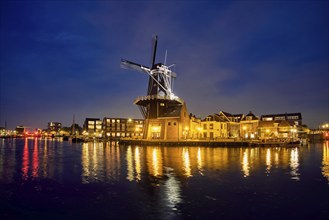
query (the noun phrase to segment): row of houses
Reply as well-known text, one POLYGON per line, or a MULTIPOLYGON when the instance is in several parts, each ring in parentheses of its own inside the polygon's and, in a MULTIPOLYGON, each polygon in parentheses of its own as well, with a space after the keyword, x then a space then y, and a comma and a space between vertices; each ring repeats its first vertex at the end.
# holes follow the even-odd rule
POLYGON ((299 137, 308 132, 308 128, 302 125, 302 117, 301 113, 289 113, 277 114, 263 115, 259 117, 253 114, 251 111, 247 114, 233 114, 221 111, 218 113, 210 115, 200 121, 201 127, 198 129, 200 133, 199 137, 206 139, 241 138, 246 139, 291 138, 299 137))
MULTIPOLYGON (((294 138, 308 132, 307 127, 302 125, 302 117, 301 113, 289 113, 265 115, 259 117, 250 112, 246 115, 242 114, 233 114, 223 111, 219 111, 221 112, 209 115, 203 119, 197 117, 191 114, 189 116, 190 122, 183 128, 183 132, 178 139, 201 139, 206 140, 229 139, 262 139, 285 138, 294 138)), ((106 117, 101 120, 100 118, 86 118, 83 127, 82 135, 86 137, 127 138, 135 138, 142 139, 145 131, 143 119, 115 118, 106 117)), ((152 128, 155 135, 150 136, 153 139, 157 139, 160 135, 156 135, 158 131, 152 128)))

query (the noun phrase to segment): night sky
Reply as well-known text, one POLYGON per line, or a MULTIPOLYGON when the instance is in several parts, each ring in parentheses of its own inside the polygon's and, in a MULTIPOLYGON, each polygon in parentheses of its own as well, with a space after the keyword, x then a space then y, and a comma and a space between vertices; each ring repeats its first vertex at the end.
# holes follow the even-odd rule
POLYGON ((291 112, 302 112, 303 122, 313 129, 321 123, 329 120, 329 70, 328 1, 154 1, 7 1, 1 0, 0 91, 0 126, 4 126, 6 120, 8 128, 15 128, 18 124, 34 128, 46 128, 49 121, 62 122, 64 126, 71 126, 74 114, 77 122, 81 125, 86 117, 108 117, 143 118, 137 107, 132 103, 136 97, 146 95, 148 80, 148 75, 120 68, 120 59, 124 58, 147 66, 151 63, 152 36, 157 33, 159 41, 158 46, 157 61, 163 63, 166 49, 168 51, 167 64, 175 64, 176 79, 174 89, 175 94, 186 101, 189 112, 201 117, 221 111, 246 114, 250 111, 257 115, 291 112))

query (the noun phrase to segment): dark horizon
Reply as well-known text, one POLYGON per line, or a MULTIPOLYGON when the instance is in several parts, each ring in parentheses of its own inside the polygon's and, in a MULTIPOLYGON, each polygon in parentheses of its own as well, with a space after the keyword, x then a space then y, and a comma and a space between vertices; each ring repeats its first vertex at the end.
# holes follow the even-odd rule
POLYGON ((13 129, 20 124, 33 128, 46 128, 48 122, 60 122, 65 126, 71 126, 75 114, 76 122, 81 126, 85 118, 90 117, 102 118, 106 117, 143 118, 138 109, 133 103, 135 97, 146 95, 148 76, 120 68, 120 60, 124 58, 149 66, 151 61, 151 39, 154 34, 159 35, 157 62, 163 62, 166 49, 168 51, 167 64, 175 63, 177 78, 175 82, 174 93, 186 101, 188 112, 203 118, 210 114, 222 111, 246 114, 251 111, 258 116, 262 115, 301 112, 304 124, 316 129, 320 123, 329 121, 329 51, 328 16, 329 6, 327 1, 278 2, 268 1, 198 2, 175 1, 135 2, 128 1, 118 2, 71 2, 1 1, 0 98, 0 126, 4 126, 6 120, 8 128, 13 129))

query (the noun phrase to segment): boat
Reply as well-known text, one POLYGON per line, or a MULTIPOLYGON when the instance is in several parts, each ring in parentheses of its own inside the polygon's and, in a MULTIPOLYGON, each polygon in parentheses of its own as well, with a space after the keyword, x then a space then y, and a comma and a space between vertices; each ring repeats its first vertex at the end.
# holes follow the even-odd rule
POLYGON ((72 137, 72 143, 80 143, 85 141, 81 138, 76 137, 72 137))

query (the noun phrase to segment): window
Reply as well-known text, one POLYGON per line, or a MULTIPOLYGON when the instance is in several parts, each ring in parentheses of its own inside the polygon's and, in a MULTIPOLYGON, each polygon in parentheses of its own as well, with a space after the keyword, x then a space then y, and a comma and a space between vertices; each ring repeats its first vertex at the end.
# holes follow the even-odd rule
POLYGON ((165 106, 165 104, 164 103, 160 103, 160 106, 165 106))
POLYGON ((171 122, 168 122, 168 126, 171 126, 171 122))
POLYGON ((213 124, 211 124, 213 123, 209 124, 209 129, 213 129, 213 124))
POLYGON ((204 124, 203 127, 204 130, 207 130, 207 124, 204 124))
POLYGON ((176 126, 176 122, 174 122, 173 125, 176 126))

